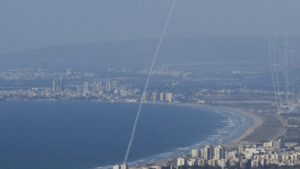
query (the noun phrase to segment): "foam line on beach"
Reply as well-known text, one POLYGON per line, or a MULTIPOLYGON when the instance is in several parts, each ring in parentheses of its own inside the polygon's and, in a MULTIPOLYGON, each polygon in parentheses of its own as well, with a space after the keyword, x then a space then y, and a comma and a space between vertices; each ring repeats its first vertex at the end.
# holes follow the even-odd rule
MULTIPOLYGON (((190 146, 176 148, 172 151, 159 154, 148 157, 133 161, 129 161, 128 164, 129 166, 144 165, 148 163, 166 160, 177 157, 181 155, 189 153, 193 149, 199 149, 204 147, 205 145, 210 144, 214 145, 225 144, 237 139, 244 133, 248 131, 249 128, 254 124, 252 118, 250 118, 243 113, 239 112, 235 110, 224 110, 214 109, 215 113, 219 114, 224 117, 225 120, 220 122, 224 123, 224 127, 220 129, 216 129, 208 138, 202 141, 196 143, 190 146)), ((108 169, 113 167, 109 165, 107 166, 96 167, 95 169, 108 169)))

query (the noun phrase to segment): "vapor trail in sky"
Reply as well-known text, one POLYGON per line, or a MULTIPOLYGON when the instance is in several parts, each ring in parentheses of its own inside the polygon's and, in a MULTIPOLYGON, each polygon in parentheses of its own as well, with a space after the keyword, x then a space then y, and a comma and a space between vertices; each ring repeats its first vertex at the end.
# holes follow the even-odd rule
POLYGON ((149 82, 152 74, 155 63, 157 59, 158 54, 160 50, 162 42, 165 36, 165 34, 169 24, 169 22, 173 13, 176 3, 177 0, 174 0, 170 9, 166 20, 161 34, 154 54, 150 69, 148 73, 147 79, 145 85, 141 98, 136 116, 133 127, 131 135, 127 149, 124 159, 123 163, 125 164, 127 162, 129 154, 130 154, 132 143, 134 139, 135 134, 137 125, 141 112, 143 104, 145 101, 146 92, 148 87, 149 82))

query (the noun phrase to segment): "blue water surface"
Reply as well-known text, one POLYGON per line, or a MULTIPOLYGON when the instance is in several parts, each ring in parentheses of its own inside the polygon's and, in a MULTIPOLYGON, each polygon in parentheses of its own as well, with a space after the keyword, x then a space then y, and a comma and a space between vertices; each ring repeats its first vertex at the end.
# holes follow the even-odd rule
MULTIPOLYGON (((0 102, 0 168, 11 169, 87 169, 102 166, 110 165, 122 162, 126 150, 136 113, 138 104, 120 103, 76 102, 55 102, 38 101, 34 102, 0 102)), ((243 117, 230 115, 218 112, 209 108, 197 108, 181 106, 167 105, 159 105, 145 104, 137 128, 136 134, 131 153, 129 157, 129 161, 133 161, 150 158, 163 153, 176 151, 179 148, 186 147, 208 139, 212 136, 219 135, 222 128, 226 135, 225 129, 236 127, 232 121, 240 121, 243 117)), ((247 129, 251 122, 244 119, 245 123, 241 128, 247 129)), ((238 131, 237 134, 241 134, 244 131, 238 131)))

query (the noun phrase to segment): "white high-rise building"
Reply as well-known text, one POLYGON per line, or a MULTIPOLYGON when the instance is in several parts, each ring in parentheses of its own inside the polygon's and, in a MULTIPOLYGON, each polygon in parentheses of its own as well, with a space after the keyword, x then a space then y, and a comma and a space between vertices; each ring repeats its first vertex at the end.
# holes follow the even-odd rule
POLYGON ((173 94, 171 93, 166 93, 165 95, 167 103, 168 102, 172 102, 173 98, 173 94))
POLYGON ((203 158, 206 160, 210 160, 212 156, 212 146, 208 145, 203 149, 203 158))
POLYGON ((120 168, 123 169, 128 169, 128 165, 126 164, 122 164, 120 168))
POLYGON ((177 161, 177 166, 185 166, 186 164, 186 160, 183 158, 178 158, 177 161))
POLYGON ((160 94, 160 101, 163 102, 164 100, 164 93, 162 91, 160 94))
POLYGON ((226 158, 225 157, 225 148, 221 146, 218 146, 214 148, 214 159, 218 160, 226 158))
POLYGON ((198 149, 193 149, 191 154, 193 158, 201 157, 200 156, 200 154, 198 149))
POLYGON ((119 165, 115 165, 114 164, 113 169, 121 169, 121 166, 119 165))
POLYGON ((83 96, 87 96, 89 93, 89 83, 88 82, 84 82, 83 91, 83 96))

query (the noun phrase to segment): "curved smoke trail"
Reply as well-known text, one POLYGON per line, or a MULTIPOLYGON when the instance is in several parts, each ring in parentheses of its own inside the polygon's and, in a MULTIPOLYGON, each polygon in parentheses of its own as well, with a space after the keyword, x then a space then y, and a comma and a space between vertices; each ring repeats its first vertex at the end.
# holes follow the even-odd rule
POLYGON ((131 150, 132 143, 134 139, 135 134, 137 125, 141 112, 143 104, 145 101, 145 97, 149 82, 153 71, 154 65, 157 59, 158 54, 167 29, 169 24, 169 22, 173 13, 176 3, 177 0, 174 0, 170 9, 166 20, 161 34, 155 51, 150 69, 148 73, 147 79, 145 85, 141 98, 136 116, 132 131, 131 135, 127 149, 124 159, 123 163, 126 164, 129 155, 131 150))

